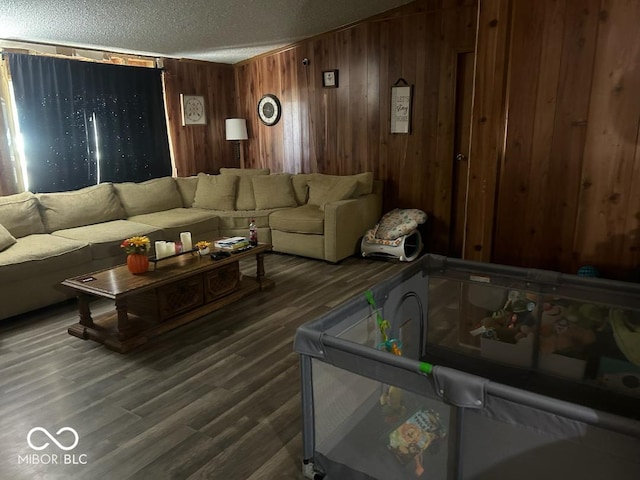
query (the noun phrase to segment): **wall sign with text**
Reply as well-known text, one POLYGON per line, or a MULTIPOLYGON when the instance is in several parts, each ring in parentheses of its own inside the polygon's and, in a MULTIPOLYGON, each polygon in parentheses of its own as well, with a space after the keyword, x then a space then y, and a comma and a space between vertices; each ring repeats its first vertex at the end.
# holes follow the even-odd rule
POLYGON ((410 133, 411 123, 412 86, 407 85, 405 86, 391 86, 391 112, 390 133, 410 133))

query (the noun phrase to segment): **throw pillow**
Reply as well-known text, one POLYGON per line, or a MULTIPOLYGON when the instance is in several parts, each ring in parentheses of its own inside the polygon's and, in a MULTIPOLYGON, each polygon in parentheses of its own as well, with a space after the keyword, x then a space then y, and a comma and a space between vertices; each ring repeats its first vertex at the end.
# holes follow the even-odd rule
POLYGON ((386 240, 394 240, 402 236, 407 235, 416 229, 418 224, 426 222, 427 216, 423 211, 416 209, 394 209, 383 216, 378 225, 376 232, 376 238, 386 240))
POLYGON ((373 172, 366 172, 364 173, 358 174, 350 176, 357 180, 357 187, 353 195, 354 198, 364 195, 372 193, 373 189, 373 172))
POLYGON ((238 180, 236 204, 236 210, 255 210, 256 206, 252 181, 252 177, 256 175, 269 175, 271 169, 252 169, 230 168, 220 168, 220 175, 234 175, 238 176, 238 180))
POLYGON ((311 205, 320 206, 324 201, 326 195, 330 188, 331 188, 336 177, 327 175, 316 175, 310 179, 307 184, 309 189, 307 204, 311 205))
POLYGON ((290 174, 276 174, 265 176, 261 175, 252 177, 256 208, 259 210, 288 207, 297 207, 297 202, 293 190, 290 174))
POLYGON ((198 176, 198 184, 196 189, 193 207, 206 209, 221 210, 235 210, 235 201, 238 177, 233 175, 209 175, 201 172, 198 176))
POLYGON ((356 198, 360 196, 372 193, 373 189, 373 172, 365 172, 360 174, 348 175, 338 175, 316 174, 312 174, 314 179, 323 179, 329 181, 332 179, 337 179, 350 178, 357 181, 357 187, 353 193, 352 198, 356 198))
POLYGON ((192 206, 194 199, 198 181, 198 176, 190 176, 188 177, 176 177, 175 179, 178 190, 182 199, 182 207, 188 208, 192 206))
POLYGON ((114 191, 113 185, 109 183, 101 184, 67 192, 45 193, 37 195, 44 225, 48 233, 65 229, 122 219, 127 215, 114 191))
POLYGON ((179 192, 173 177, 162 177, 138 183, 127 182, 125 183, 115 183, 114 187, 125 210, 128 217, 183 207, 182 198, 179 192))
POLYGON ((292 176, 292 184, 294 192, 298 205, 303 205, 307 204, 308 198, 308 182, 313 178, 318 175, 314 173, 308 174, 304 174, 300 173, 292 176))
POLYGON ((32 234, 38 234, 45 233, 45 228, 43 224, 38 206, 38 202, 35 195, 30 192, 24 192, 22 193, 0 197, 0 222, 14 237, 19 238, 32 234))
POLYGON ((358 186, 358 183, 356 179, 352 177, 343 177, 335 180, 331 186, 326 190, 323 200, 319 206, 323 212, 326 204, 352 198, 358 186))
POLYGON ((342 177, 336 176, 318 176, 308 181, 309 191, 309 197, 308 204, 317 205, 322 211, 327 203, 348 199, 352 197, 357 188, 358 184, 357 180, 352 176, 346 176, 342 177))
POLYGON ((3 251, 17 242, 16 240, 4 226, 0 223, 0 251, 3 251))

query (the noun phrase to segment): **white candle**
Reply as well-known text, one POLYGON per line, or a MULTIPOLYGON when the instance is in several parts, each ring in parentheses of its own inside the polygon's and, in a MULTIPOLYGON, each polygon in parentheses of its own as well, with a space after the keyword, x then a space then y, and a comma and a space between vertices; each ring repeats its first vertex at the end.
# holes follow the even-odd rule
POLYGON ((192 245, 192 240, 191 233, 189 232, 183 232, 181 233, 180 234, 180 240, 182 243, 184 252, 192 250, 193 246, 192 245))
POLYGON ((155 253, 156 259, 160 259, 164 257, 164 246, 165 242, 163 241, 156 241, 155 244, 155 253))
POLYGON ((166 249, 167 255, 165 256, 170 256, 175 255, 175 242, 166 242, 166 249))

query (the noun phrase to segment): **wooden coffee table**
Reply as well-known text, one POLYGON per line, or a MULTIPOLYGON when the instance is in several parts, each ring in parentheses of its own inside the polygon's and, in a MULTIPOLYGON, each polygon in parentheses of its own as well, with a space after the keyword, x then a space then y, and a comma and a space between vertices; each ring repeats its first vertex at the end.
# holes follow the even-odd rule
POLYGON ((68 328, 69 334, 85 339, 89 339, 102 343, 110 349, 123 353, 145 343, 148 339, 192 321, 255 292, 272 287, 275 282, 265 277, 263 259, 264 253, 272 249, 270 244, 260 244, 248 250, 232 254, 227 258, 212 261, 209 255, 202 257, 195 253, 186 254, 158 261, 155 268, 141 275, 132 275, 125 264, 65 280, 62 284, 75 290, 77 295, 80 321, 68 328), (115 310, 93 319, 89 306, 90 297, 100 297, 115 300, 115 310), (256 277, 240 276, 239 261, 251 257, 256 257, 256 277))

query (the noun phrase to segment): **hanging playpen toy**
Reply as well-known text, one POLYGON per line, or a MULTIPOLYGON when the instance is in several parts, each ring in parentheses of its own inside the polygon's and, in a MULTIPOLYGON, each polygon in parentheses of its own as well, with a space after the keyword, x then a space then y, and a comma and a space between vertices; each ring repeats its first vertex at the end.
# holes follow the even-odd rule
POLYGON ((382 337, 382 342, 378 344, 378 348, 394 354, 398 356, 402 355, 401 349, 403 344, 400 340, 391 338, 387 335, 387 330, 391 327, 389 322, 383 318, 378 309, 372 292, 369 290, 365 292, 365 296, 373 312, 376 316, 376 321, 382 337))

